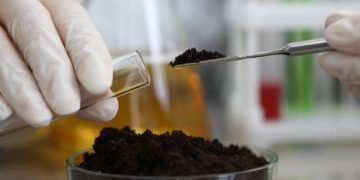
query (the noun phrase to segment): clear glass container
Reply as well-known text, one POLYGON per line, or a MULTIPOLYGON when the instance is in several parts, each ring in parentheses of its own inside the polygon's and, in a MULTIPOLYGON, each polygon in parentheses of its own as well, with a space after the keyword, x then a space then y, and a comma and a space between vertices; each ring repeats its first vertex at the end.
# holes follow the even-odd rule
POLYGON ((66 161, 67 171, 67 176, 68 180, 141 180, 204 180, 275 180, 278 158, 277 154, 269 150, 265 149, 255 148, 250 148, 256 155, 264 157, 269 163, 267 165, 253 169, 242 171, 228 173, 203 175, 189 176, 143 176, 123 175, 119 175, 102 173, 91 171, 84 169, 80 168, 77 166, 81 161, 84 153, 89 151, 89 149, 85 150, 79 151, 69 156, 66 161))

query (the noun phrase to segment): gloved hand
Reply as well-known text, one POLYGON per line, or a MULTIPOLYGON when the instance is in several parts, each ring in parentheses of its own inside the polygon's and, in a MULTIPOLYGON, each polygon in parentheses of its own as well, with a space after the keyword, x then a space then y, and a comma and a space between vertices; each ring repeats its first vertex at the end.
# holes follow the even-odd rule
POLYGON ((333 76, 337 78, 351 91, 354 96, 360 97, 360 13, 346 12, 341 12, 332 15, 327 18, 325 25, 326 29, 325 34, 326 39, 330 46, 338 50, 338 52, 329 52, 321 54, 319 62, 321 67, 326 71, 333 76))
MULTIPOLYGON (((76 0, 23 0, 19 1, 9 0, 0 0, 0 7, 0 121, 5 119, 14 112, 29 124, 36 127, 49 125, 53 113, 60 115, 70 114, 79 110, 81 100, 95 95, 100 96, 109 92, 112 81, 112 68, 111 57, 100 36, 91 22, 85 11, 76 0)), ((87 110, 89 112, 97 112, 86 116, 100 120, 111 120, 115 115, 119 106, 116 99, 110 99, 87 110)))

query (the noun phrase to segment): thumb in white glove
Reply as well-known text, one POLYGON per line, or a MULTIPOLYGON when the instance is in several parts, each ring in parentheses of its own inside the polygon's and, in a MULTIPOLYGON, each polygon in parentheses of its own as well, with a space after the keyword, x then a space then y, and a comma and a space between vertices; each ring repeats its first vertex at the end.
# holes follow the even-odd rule
POLYGON ((334 48, 339 51, 322 53, 319 58, 319 62, 321 67, 327 72, 338 79, 351 91, 354 96, 360 97, 360 13, 342 12, 331 15, 327 19, 325 25, 326 26, 325 35, 326 39, 330 46, 334 48))

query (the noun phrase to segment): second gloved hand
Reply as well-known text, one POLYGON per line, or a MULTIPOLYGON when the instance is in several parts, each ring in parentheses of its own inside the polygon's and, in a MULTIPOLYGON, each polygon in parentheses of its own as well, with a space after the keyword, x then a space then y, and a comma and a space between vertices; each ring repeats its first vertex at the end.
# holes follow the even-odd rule
POLYGON ((360 13, 344 12, 340 12, 332 15, 327 18, 325 35, 326 39, 330 46, 334 48, 338 51, 324 53, 320 55, 320 60, 319 62, 321 67, 330 74, 337 78, 351 91, 354 96, 360 97, 360 13))
MULTIPOLYGON (((0 120, 5 119, 13 112, 32 126, 44 126, 49 124, 52 117, 52 112, 59 115, 64 115, 79 111, 81 100, 90 96, 100 96, 109 92, 112 81, 112 67, 111 58, 100 36, 91 22, 85 11, 76 0, 24 0, 20 1, 2 0, 0 6, 0 120)), ((87 116, 102 120, 111 120, 115 115, 119 106, 114 98, 92 108, 94 112, 98 112, 98 116, 87 116)))

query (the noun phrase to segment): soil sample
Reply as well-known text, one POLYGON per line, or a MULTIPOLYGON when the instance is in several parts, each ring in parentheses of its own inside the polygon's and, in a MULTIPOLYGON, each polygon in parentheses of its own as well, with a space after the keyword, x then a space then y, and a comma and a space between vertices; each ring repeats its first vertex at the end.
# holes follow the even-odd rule
POLYGON ((170 66, 174 67, 174 66, 183 64, 194 63, 200 63, 198 62, 214 59, 221 58, 225 57, 225 55, 216 51, 215 52, 203 50, 201 51, 197 51, 196 48, 192 48, 187 50, 182 54, 180 55, 175 58, 175 61, 170 62, 170 66))
MULTIPOLYGON (((143 176, 180 176, 203 175, 227 173, 247 170, 263 166, 269 163, 265 158, 256 156, 251 150, 246 147, 240 147, 233 145, 225 146, 217 140, 208 141, 200 137, 188 136, 181 131, 173 131, 158 135, 154 134, 149 130, 147 130, 141 134, 137 134, 127 126, 121 129, 111 128, 104 128, 96 139, 93 148, 94 152, 86 153, 83 158, 83 162, 78 166, 85 169, 102 173, 143 176)), ((264 170, 250 176, 245 179, 267 180, 267 172, 265 168, 264 170)))

